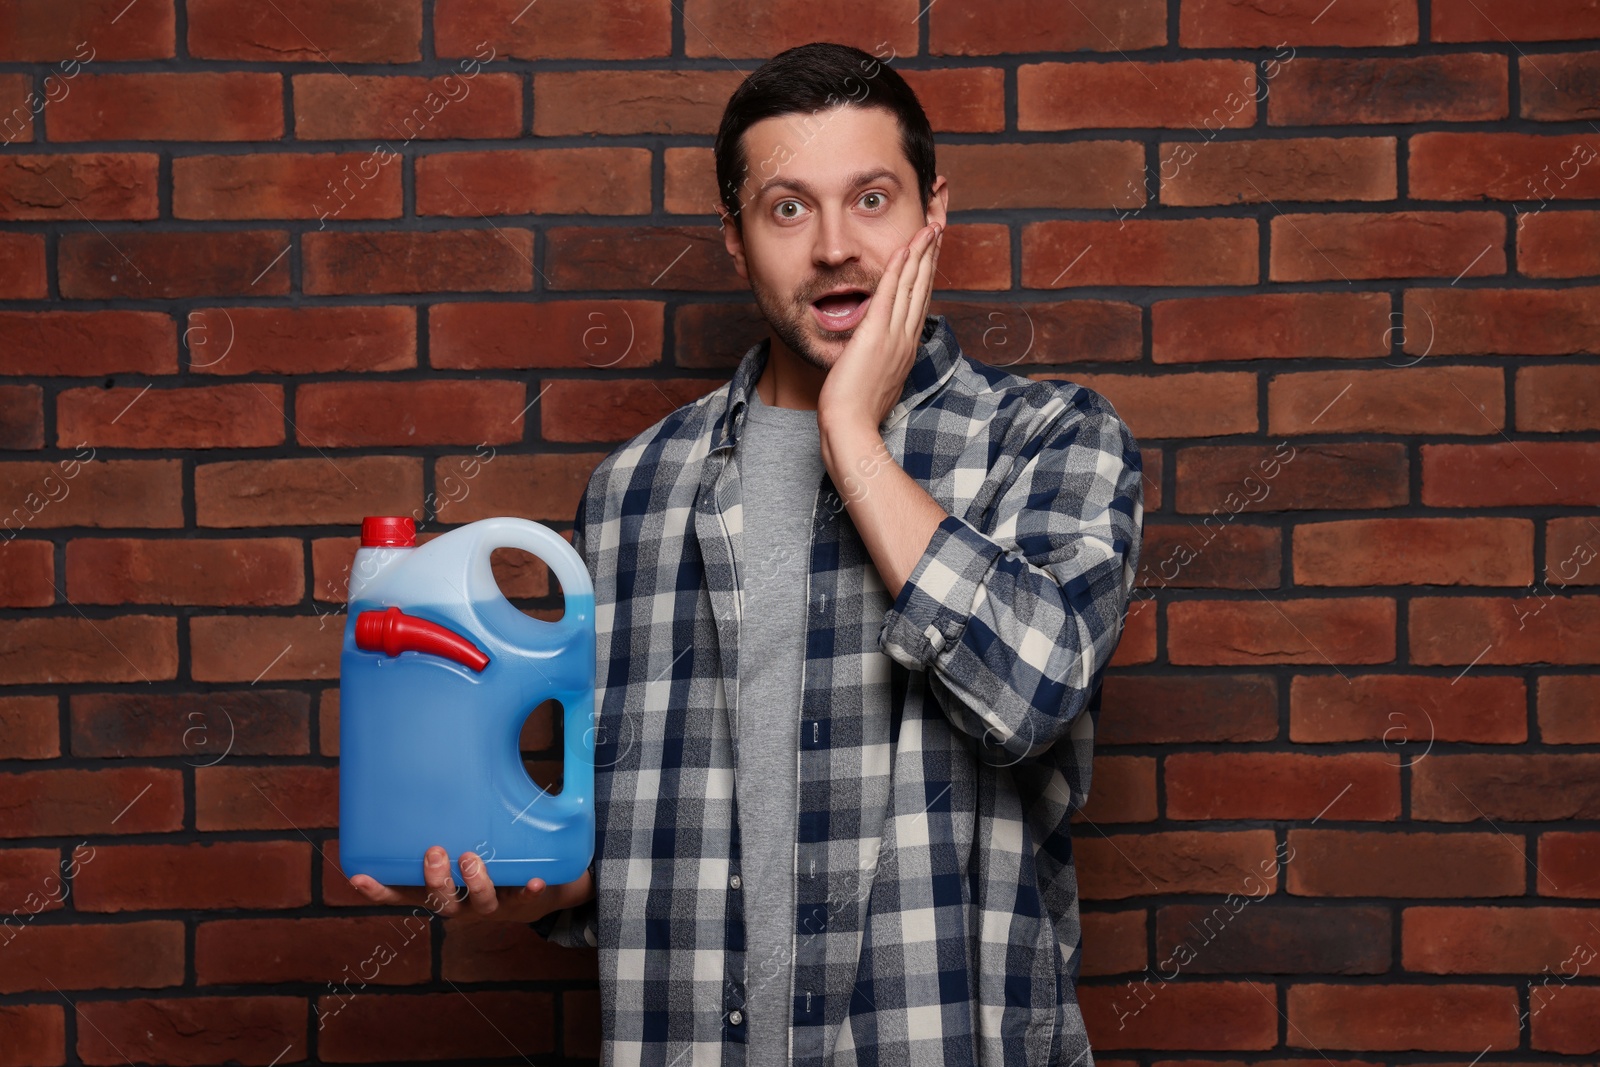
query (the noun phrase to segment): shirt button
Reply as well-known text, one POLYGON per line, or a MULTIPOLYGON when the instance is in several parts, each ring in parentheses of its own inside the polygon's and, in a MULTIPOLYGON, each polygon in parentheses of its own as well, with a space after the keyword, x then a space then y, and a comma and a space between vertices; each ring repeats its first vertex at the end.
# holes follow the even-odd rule
POLYGON ((733 874, 729 880, 730 887, 737 890, 742 886, 741 877, 737 874, 733 874))
POLYGON ((732 1025, 740 1025, 744 1019, 741 1011, 736 1009, 729 1013, 729 1020, 732 1025))

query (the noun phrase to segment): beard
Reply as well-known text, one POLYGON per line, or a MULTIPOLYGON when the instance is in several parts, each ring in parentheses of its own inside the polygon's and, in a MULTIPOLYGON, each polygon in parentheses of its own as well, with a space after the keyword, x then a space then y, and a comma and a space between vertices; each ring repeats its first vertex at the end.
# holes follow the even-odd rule
POLYGON ((853 277, 848 274, 819 281, 793 300, 787 299, 765 284, 751 271, 750 282, 758 307, 774 333, 784 345, 807 363, 824 372, 830 370, 839 353, 824 347, 824 338, 848 342, 857 326, 843 331, 825 331, 816 321, 811 302, 818 296, 840 286, 858 286, 870 293, 876 291, 878 280, 853 277))

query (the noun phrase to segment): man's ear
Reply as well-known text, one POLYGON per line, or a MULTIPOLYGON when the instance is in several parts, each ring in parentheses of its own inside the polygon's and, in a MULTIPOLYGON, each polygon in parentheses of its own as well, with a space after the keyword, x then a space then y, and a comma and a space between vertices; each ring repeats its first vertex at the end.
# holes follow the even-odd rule
POLYGON ((726 206, 719 201, 717 207, 726 250, 733 259, 735 268, 741 278, 748 281, 744 245, 741 234, 726 206))
POLYGON ((946 226, 948 211, 948 184, 944 175, 937 175, 931 190, 929 203, 926 213, 928 222, 946 226))

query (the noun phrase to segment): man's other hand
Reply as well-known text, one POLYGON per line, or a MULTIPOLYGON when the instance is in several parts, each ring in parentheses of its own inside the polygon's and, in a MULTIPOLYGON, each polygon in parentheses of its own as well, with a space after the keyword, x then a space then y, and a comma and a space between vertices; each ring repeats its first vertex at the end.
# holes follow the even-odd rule
POLYGON ((469 891, 464 902, 458 895, 445 849, 436 845, 427 851, 424 862, 425 887, 392 887, 381 884, 367 875, 357 874, 347 879, 354 888, 373 903, 400 906, 423 906, 446 918, 460 914, 509 922, 534 922, 553 911, 582 904, 593 896, 592 876, 587 869, 576 881, 548 886, 541 878, 532 878, 525 886, 497 888, 490 878, 485 865, 474 852, 464 852, 458 861, 469 891))

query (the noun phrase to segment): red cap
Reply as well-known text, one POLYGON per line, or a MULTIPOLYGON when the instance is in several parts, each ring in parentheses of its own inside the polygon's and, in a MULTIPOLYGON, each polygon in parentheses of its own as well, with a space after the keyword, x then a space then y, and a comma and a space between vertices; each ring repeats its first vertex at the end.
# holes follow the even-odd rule
POLYGON ((415 521, 411 516, 368 516, 363 519, 361 547, 416 547, 415 521))

